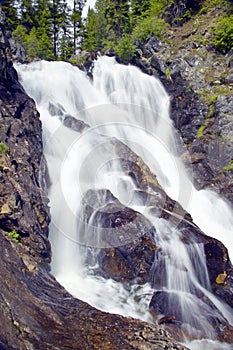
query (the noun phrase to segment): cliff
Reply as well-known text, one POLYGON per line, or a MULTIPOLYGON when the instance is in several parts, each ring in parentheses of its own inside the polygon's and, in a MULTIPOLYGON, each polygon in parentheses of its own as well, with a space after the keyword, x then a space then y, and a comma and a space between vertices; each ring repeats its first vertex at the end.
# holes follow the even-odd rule
POLYGON ((47 201, 39 186, 39 168, 42 157, 42 145, 41 124, 33 100, 27 96, 18 81, 16 73, 12 65, 10 50, 4 27, 4 16, 0 8, 0 111, 1 125, 0 162, 1 191, 0 210, 0 291, 0 348, 5 350, 18 349, 105 349, 187 349, 175 342, 167 332, 160 328, 135 320, 101 312, 81 301, 72 297, 48 272, 51 253, 48 238, 48 229, 49 219, 47 201))
MULTIPOLYGON (((233 185, 232 181, 233 171, 233 137, 232 133, 233 127, 233 56, 231 50, 224 54, 218 51, 213 44, 214 33, 213 28, 217 28, 217 21, 222 18, 229 17, 233 12, 232 2, 205 0, 196 2, 188 1, 175 1, 171 13, 173 26, 166 31, 163 41, 155 37, 151 37, 138 51, 132 62, 148 74, 158 77, 163 83, 171 97, 171 117, 182 139, 186 149, 183 158, 194 180, 195 186, 199 189, 210 187, 233 204, 233 185), (190 17, 186 18, 187 11, 189 11, 190 17)), ((229 31, 229 41, 231 36, 229 31)))

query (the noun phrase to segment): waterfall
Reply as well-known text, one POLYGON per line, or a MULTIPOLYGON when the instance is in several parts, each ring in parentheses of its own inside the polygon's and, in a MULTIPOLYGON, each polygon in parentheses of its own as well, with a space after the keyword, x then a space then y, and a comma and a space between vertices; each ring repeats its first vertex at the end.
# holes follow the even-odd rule
MULTIPOLYGON (((229 345, 220 344, 213 340, 215 336, 210 320, 214 318, 226 319, 233 324, 233 317, 229 308, 218 300, 211 292, 202 244, 195 243, 189 248, 181 242, 179 229, 174 229, 169 222, 158 217, 137 198, 138 189, 131 177, 124 170, 113 146, 113 140, 118 140, 126 145, 142 159, 157 177, 160 184, 167 194, 182 205, 192 216, 195 222, 205 233, 222 241, 228 249, 230 257, 233 261, 233 247, 231 238, 233 223, 232 211, 228 204, 215 193, 209 190, 196 191, 178 155, 182 152, 182 146, 169 117, 169 98, 160 81, 144 74, 134 67, 117 64, 113 58, 102 57, 95 64, 93 72, 93 82, 79 69, 65 62, 38 62, 16 66, 25 90, 35 100, 41 116, 43 131, 44 152, 47 160, 50 178, 49 195, 51 211, 50 239, 52 246, 52 271, 55 276, 72 294, 102 310, 143 319, 148 322, 154 322, 147 307, 154 292, 153 282, 140 285, 135 284, 127 288, 118 282, 88 273, 84 263, 88 246, 101 250, 103 243, 101 236, 106 233, 95 221, 97 208, 95 208, 87 226, 82 211, 83 203, 93 207, 94 203, 89 203, 86 195, 89 190, 108 189, 122 204, 139 212, 156 228, 156 235, 162 250, 155 253, 154 276, 164 271, 160 288, 171 296, 177 305, 171 305, 181 317, 189 332, 199 338, 204 336, 205 340, 194 341, 189 345, 194 349, 230 349, 229 345), (215 306, 214 312, 209 305, 196 296, 202 294, 215 306)), ((92 272, 97 263, 93 258, 92 272)))

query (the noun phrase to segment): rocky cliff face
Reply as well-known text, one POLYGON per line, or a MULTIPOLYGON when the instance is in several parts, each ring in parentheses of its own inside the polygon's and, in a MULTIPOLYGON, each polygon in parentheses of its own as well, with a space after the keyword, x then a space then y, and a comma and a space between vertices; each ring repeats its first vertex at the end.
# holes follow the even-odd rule
POLYGON ((225 55, 218 53, 211 44, 212 28, 215 24, 215 19, 232 12, 232 8, 221 4, 211 4, 211 1, 201 1, 197 2, 187 1, 175 1, 171 19, 171 23, 176 23, 175 8, 182 15, 188 8, 193 14, 189 21, 182 20, 179 26, 173 26, 166 34, 166 43, 162 42, 157 38, 152 37, 138 52, 138 56, 134 58, 132 63, 138 66, 145 72, 159 78, 163 83, 171 97, 171 117, 183 140, 187 151, 183 156, 188 168, 192 169, 195 186, 199 189, 206 187, 213 188, 233 204, 233 185, 232 181, 233 171, 233 137, 232 133, 233 123, 233 57, 231 52, 225 55))
POLYGON ((166 331, 160 328, 135 320, 101 312, 86 304, 74 298, 64 290, 48 272, 48 264, 50 260, 50 245, 47 237, 49 220, 48 210, 44 196, 39 187, 39 168, 42 157, 42 145, 41 126, 34 102, 26 95, 18 81, 16 72, 12 66, 10 50, 4 27, 4 17, 0 6, 0 115, 1 123, 0 162, 1 193, 0 208, 0 321, 0 349, 8 350, 41 349, 105 349, 174 349, 179 350, 187 348, 176 343, 166 331))

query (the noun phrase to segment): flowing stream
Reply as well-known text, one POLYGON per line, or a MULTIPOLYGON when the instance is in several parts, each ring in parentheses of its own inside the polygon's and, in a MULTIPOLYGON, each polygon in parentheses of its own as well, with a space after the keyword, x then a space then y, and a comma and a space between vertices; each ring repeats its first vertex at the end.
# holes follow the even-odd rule
POLYGON ((211 318, 226 319, 233 325, 232 310, 218 300, 211 292, 202 244, 195 244, 188 250, 179 238, 179 230, 175 230, 164 220, 158 218, 136 199, 135 193, 137 189, 134 183, 117 161, 118 157, 111 145, 112 138, 120 140, 143 159, 157 177, 160 184, 169 196, 179 202, 192 216, 196 224, 207 234, 218 239, 225 244, 233 262, 233 243, 231 238, 233 223, 232 211, 228 204, 215 193, 209 190, 196 191, 179 158, 182 147, 169 117, 169 98, 160 82, 154 78, 144 74, 134 67, 117 64, 113 58, 102 57, 95 64, 93 72, 93 82, 79 69, 65 62, 48 62, 42 61, 16 67, 25 90, 35 100, 41 116, 43 131, 44 152, 48 163, 49 175, 49 195, 51 210, 50 240, 52 245, 52 271, 56 278, 75 296, 102 310, 142 319, 148 322, 153 322, 148 306, 154 290, 149 283, 144 285, 134 285, 127 289, 120 283, 94 275, 88 274, 84 265, 85 254, 82 247, 90 245, 100 248, 102 243, 93 223, 95 237, 90 241, 81 235, 82 221, 79 216, 87 190, 109 189, 121 203, 141 213, 155 226, 164 253, 156 257, 159 262, 158 267, 166 271, 163 283, 163 289, 170 293, 181 309, 183 323, 189 328, 189 332, 198 338, 187 345, 192 349, 231 349, 229 345, 214 341, 215 335, 210 322, 211 318), (215 306, 214 311, 196 296, 199 292, 206 296, 215 306))

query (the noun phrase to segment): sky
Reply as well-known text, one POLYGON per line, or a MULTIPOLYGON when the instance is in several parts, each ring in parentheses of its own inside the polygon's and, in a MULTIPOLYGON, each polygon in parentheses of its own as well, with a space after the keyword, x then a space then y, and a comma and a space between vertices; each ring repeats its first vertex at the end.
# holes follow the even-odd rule
POLYGON ((86 3, 86 4, 83 11, 83 17, 86 17, 89 5, 92 9, 93 8, 96 1, 97 0, 87 0, 86 3))
MULTIPOLYGON (((85 18, 87 15, 89 5, 92 9, 94 7, 96 0, 86 0, 86 4, 83 10, 83 14, 81 15, 85 18)), ((72 9, 73 1, 74 0, 68 0, 67 2, 71 7, 72 9)), ((0 0, 0 4, 1 2, 3 0, 0 0)))

